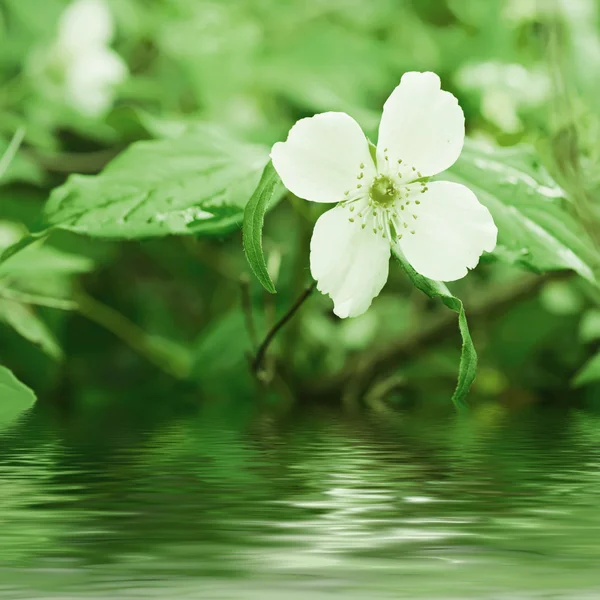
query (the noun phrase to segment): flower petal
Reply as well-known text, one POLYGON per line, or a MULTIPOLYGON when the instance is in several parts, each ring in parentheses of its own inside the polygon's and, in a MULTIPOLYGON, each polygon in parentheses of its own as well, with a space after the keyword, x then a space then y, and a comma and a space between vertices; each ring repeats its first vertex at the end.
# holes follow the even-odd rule
POLYGON ((351 117, 344 113, 328 112, 298 121, 290 130, 287 141, 276 143, 273 147, 271 154, 273 164, 287 189, 301 198, 317 202, 333 203, 342 201, 346 191, 356 190, 358 185, 366 187, 375 175, 375 167, 369 151, 368 143, 359 125, 351 117), (356 179, 362 171, 363 175, 360 181, 356 179))
POLYGON ((339 206, 324 213, 316 222, 311 242, 310 266, 312 275, 317 282, 318 290, 330 296, 334 302, 334 313, 341 318, 359 316, 367 310, 387 281, 389 268, 390 246, 389 241, 373 231, 371 227, 362 228, 360 222, 349 222, 350 213, 347 208, 339 206))
POLYGON ((497 228, 487 208, 480 204, 474 193, 468 188, 460 184, 442 181, 428 184, 428 191, 423 194, 418 194, 419 205, 411 204, 412 211, 418 218, 412 224, 415 234, 405 233, 400 241, 401 248, 406 258, 418 273, 426 277, 442 281, 453 281, 464 277, 468 271, 476 266, 483 251, 491 252, 495 248, 497 237, 497 228))
POLYGON ((378 166, 387 163, 396 166, 401 159, 405 166, 414 168, 424 176, 435 175, 449 168, 458 158, 463 146, 465 133, 464 126, 464 114, 456 99, 451 93, 440 90, 440 78, 434 73, 409 72, 404 74, 399 84, 385 103, 379 130, 377 153, 378 166))

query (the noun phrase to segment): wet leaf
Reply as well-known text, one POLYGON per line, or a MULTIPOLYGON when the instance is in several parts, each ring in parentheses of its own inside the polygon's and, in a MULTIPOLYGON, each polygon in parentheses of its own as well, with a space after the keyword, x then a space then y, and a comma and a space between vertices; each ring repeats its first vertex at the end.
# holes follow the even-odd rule
POLYGON ((574 214, 564 192, 540 165, 533 150, 526 146, 499 148, 471 142, 466 144, 460 159, 442 178, 449 179, 462 183, 474 191, 479 199, 491 212, 499 231, 498 245, 495 251, 496 256, 506 262, 526 267, 538 273, 568 269, 573 270, 590 282, 597 283, 598 253, 592 241, 574 214))
POLYGON ((65 185, 53 191, 46 208, 46 216, 49 224, 80 233, 96 237, 134 239, 172 234, 221 233, 241 223, 244 208, 257 184, 269 151, 263 146, 242 143, 214 128, 207 126, 194 126, 177 138, 136 143, 113 161, 97 176, 71 176, 65 185))

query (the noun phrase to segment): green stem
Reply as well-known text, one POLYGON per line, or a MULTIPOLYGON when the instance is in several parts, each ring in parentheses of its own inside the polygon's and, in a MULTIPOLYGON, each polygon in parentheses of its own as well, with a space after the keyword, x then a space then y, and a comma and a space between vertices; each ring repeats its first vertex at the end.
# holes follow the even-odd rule
POLYGON ((3 287, 0 287, 0 297, 9 300, 22 303, 68 311, 74 311, 78 309, 77 303, 71 300, 50 297, 28 293, 3 287))
POLYGON ((158 348, 152 341, 145 331, 114 309, 80 291, 76 295, 76 301, 79 312, 84 316, 112 333, 149 361, 169 374, 179 379, 185 378, 187 374, 187 366, 168 353, 158 348))
POLYGON ((0 159, 0 179, 3 177, 13 160, 24 138, 26 129, 20 126, 17 130, 3 155, 0 159))
POLYGON ((0 254, 0 265, 7 261, 15 255, 39 240, 46 238, 51 233, 51 228, 38 232, 28 234, 12 245, 5 249, 0 254))

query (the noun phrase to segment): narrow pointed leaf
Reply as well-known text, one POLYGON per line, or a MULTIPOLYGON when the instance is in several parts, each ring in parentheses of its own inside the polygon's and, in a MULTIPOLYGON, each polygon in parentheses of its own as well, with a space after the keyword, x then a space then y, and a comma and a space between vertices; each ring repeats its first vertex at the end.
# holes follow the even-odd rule
POLYGON ((244 250, 249 264, 254 274, 266 290, 270 293, 276 293, 276 289, 268 271, 262 247, 262 233, 265 214, 273 198, 276 189, 281 189, 281 181, 270 160, 264 170, 258 186, 247 205, 244 213, 243 232, 243 238, 244 250))
POLYGON ((458 381, 452 400, 457 410, 464 410, 468 408, 466 398, 476 376, 477 366, 477 354, 471 336, 465 312, 461 300, 452 295, 444 283, 428 279, 417 273, 400 252, 393 252, 415 287, 430 297, 440 299, 444 305, 458 314, 458 323, 462 341, 461 357, 459 366, 458 381))

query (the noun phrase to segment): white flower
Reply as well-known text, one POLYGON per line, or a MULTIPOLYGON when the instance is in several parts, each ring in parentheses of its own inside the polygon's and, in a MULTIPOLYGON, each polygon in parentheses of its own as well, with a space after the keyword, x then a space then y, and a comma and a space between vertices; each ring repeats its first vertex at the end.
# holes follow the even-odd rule
POLYGON ((109 47, 114 35, 114 25, 112 16, 108 7, 104 0, 76 0, 65 10, 60 19, 58 37, 55 49, 55 58, 63 70, 63 91, 66 101, 74 108, 86 116, 98 117, 109 109, 114 99, 114 88, 127 77, 127 68, 120 56, 109 47))
POLYGON ((324 213, 316 223, 311 242, 310 266, 319 290, 333 298, 335 314, 342 318, 357 316, 365 312, 387 282, 391 245, 397 246, 417 272, 434 280, 451 281, 461 278, 476 266, 483 251, 491 252, 496 245, 497 229, 487 208, 480 204, 473 192, 463 185, 442 181, 430 182, 428 178, 449 168, 459 157, 464 141, 464 115, 454 95, 440 89, 440 78, 433 73, 406 73, 384 106, 375 157, 371 153, 369 143, 358 124, 348 114, 331 112, 300 120, 291 129, 287 141, 275 144, 271 153, 273 163, 285 186, 299 198, 322 203, 337 203, 336 207, 324 213))

